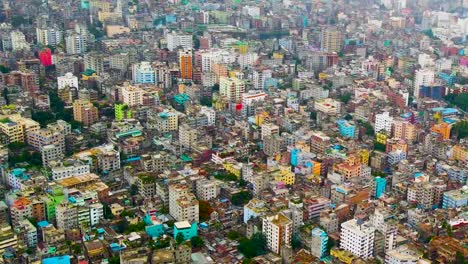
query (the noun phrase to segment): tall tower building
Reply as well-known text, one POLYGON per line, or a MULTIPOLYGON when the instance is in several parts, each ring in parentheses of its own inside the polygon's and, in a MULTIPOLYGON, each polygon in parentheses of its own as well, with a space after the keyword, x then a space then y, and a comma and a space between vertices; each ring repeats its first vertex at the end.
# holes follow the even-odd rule
POLYGON ((220 95, 226 97, 226 99, 230 102, 240 102, 242 98, 241 98, 243 93, 245 92, 245 85, 243 81, 235 77, 232 78, 222 77, 220 79, 220 95))
POLYGON ((415 75, 414 84, 414 96, 417 100, 419 98, 421 86, 431 86, 434 82, 434 71, 431 69, 427 68, 423 68, 416 71, 415 75))
POLYGON ((335 27, 330 27, 323 29, 321 35, 321 50, 329 52, 338 52, 341 50, 342 46, 343 39, 342 32, 338 29, 335 27))
POLYGON ((76 100, 73 104, 73 108, 74 120, 77 121, 81 122, 86 126, 93 124, 99 120, 98 114, 98 110, 90 101, 84 100, 76 100))
POLYGON ((368 223, 361 220, 352 219, 348 221, 341 224, 340 248, 349 251, 355 255, 364 259, 368 259, 372 257, 373 253, 374 246, 374 242, 375 228, 368 223))
POLYGON ((267 246, 269 250, 276 254, 279 254, 283 245, 290 245, 291 243, 293 232, 293 221, 287 217, 282 213, 278 214, 264 217, 262 231, 265 235, 267 240, 267 246))
POLYGON ((132 79, 135 84, 155 84, 157 80, 156 75, 156 73, 152 66, 149 62, 143 61, 144 62, 137 63, 132 66, 132 79))
POLYGON ((192 51, 193 50, 189 49, 188 50, 184 50, 179 52, 179 57, 180 77, 182 79, 192 79, 193 71, 192 66, 193 68, 193 56, 192 51))

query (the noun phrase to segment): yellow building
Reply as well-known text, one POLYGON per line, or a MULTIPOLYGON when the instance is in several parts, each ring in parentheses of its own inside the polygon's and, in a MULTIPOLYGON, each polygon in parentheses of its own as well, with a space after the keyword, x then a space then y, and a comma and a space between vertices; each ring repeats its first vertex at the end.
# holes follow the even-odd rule
POLYGON ((353 262, 356 258, 351 252, 334 248, 335 249, 331 249, 330 254, 332 257, 336 258, 343 263, 348 264, 352 264, 353 262))
POLYGON ((234 175, 238 178, 240 179, 242 166, 241 165, 241 164, 224 163, 223 166, 226 171, 234 175))
POLYGON ((388 138, 388 135, 384 133, 380 132, 376 133, 376 142, 382 144, 384 144, 385 145, 388 138))
POLYGON ((24 142, 26 133, 31 131, 35 131, 40 129, 40 124, 32 119, 25 118, 18 114, 11 114, 13 115, 0 116, 0 131, 7 136, 9 143, 14 142, 24 142))
POLYGON ((361 160, 361 164, 368 165, 369 161, 369 150, 365 149, 362 149, 358 151, 358 153, 360 156, 361 160))
POLYGON ((312 174, 315 175, 320 175, 321 171, 321 163, 317 161, 311 161, 313 166, 312 169, 312 174))
POLYGON ((468 160, 468 149, 460 145, 455 145, 452 150, 452 158, 459 161, 464 161, 468 160))
POLYGON ((287 185, 293 185, 295 182, 295 175, 290 169, 288 166, 280 166, 280 170, 273 172, 275 181, 279 181, 282 182, 287 185))

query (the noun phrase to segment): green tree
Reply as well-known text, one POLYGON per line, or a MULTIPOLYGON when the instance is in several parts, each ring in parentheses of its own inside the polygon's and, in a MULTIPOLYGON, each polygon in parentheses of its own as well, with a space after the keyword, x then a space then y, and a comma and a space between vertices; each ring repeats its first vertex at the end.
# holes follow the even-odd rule
POLYGON ((193 248, 200 248, 204 246, 204 241, 201 237, 197 236, 195 236, 191 238, 191 244, 193 248))
POLYGON ((257 233, 253 235, 251 239, 244 238, 239 241, 238 250, 247 258, 252 258, 257 256, 262 255, 267 253, 267 244, 266 237, 261 233, 257 233))
POLYGON ((348 121, 349 121, 353 119, 353 117, 349 114, 348 114, 343 118, 348 121))
POLYGON ((454 125, 453 126, 451 130, 451 134, 457 136, 458 139, 462 139, 468 137, 468 122, 467 120, 463 120, 458 122, 454 125))
POLYGON ((134 184, 133 183, 130 187, 129 192, 131 196, 134 196, 138 194, 138 186, 134 184))
POLYGON ((112 256, 109 260, 109 264, 120 264, 120 257, 118 256, 112 256))
POLYGON ((179 243, 179 245, 183 243, 185 240, 184 235, 182 233, 178 233, 176 237, 176 241, 178 245, 179 243))
POLYGON ((301 248, 302 245, 300 239, 298 235, 294 235, 291 242, 291 245, 293 249, 297 249, 301 248))
POLYGON ((0 72, 3 73, 9 73, 10 72, 10 68, 3 65, 0 65, 0 72))
POLYGON ((252 194, 248 191, 242 191, 232 195, 231 200, 232 204, 236 205, 237 206, 242 206, 244 205, 253 198, 252 194))
POLYGON ((236 240, 240 238, 242 236, 236 231, 232 230, 228 232, 227 237, 228 238, 232 240, 236 240))
POLYGON ((455 263, 458 264, 466 264, 467 262, 466 260, 465 262, 465 257, 463 253, 463 252, 458 251, 456 252, 455 263))
POLYGON ((204 106, 211 107, 212 107, 212 101, 210 97, 204 96, 200 99, 200 104, 204 106))
POLYGON ((339 100, 340 98, 340 102, 341 101, 346 104, 349 102, 352 96, 352 94, 348 92, 340 96, 339 100))

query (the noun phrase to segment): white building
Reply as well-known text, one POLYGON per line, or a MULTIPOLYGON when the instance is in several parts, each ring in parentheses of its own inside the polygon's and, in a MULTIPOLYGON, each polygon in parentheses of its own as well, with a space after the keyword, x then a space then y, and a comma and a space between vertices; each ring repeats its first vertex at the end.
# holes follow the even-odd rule
POLYGON ((263 217, 263 224, 262 231, 266 238, 267 242, 267 246, 269 250, 276 254, 280 254, 281 248, 284 245, 290 245, 292 239, 293 231, 293 221, 280 212, 279 214, 263 217))
POLYGON ((63 34, 61 30, 54 28, 36 28, 36 32, 37 42, 42 44, 43 45, 57 46, 62 40, 63 34))
POLYGON ((51 169, 52 179, 55 180, 59 180, 69 178, 69 177, 82 175, 90 173, 90 166, 89 164, 85 164, 77 163, 79 164, 75 164, 68 166, 61 164, 57 166, 52 166, 51 169))
POLYGON ((242 94, 244 93, 245 89, 245 85, 243 81, 237 78, 231 78, 224 77, 220 78, 220 95, 226 97, 227 100, 231 102, 240 102, 242 98, 242 94))
POLYGON ((156 84, 157 80, 157 78, 155 70, 149 62, 144 61, 139 63, 133 64, 132 69, 132 79, 134 83, 139 84, 156 84))
POLYGON ((12 49, 13 51, 20 50, 30 50, 30 45, 26 40, 25 35, 20 31, 17 30, 15 31, 10 32, 11 44, 12 49))
POLYGON ((104 216, 103 209, 103 205, 100 203, 94 203, 89 206, 89 210, 90 224, 92 226, 99 224, 99 223, 104 216))
POLYGON ((261 139, 263 140, 267 137, 277 135, 278 137, 279 133, 279 126, 272 124, 266 123, 261 126, 261 139))
POLYGON ((192 146, 196 143, 198 131, 197 129, 191 127, 187 124, 182 124, 180 125, 179 126, 179 145, 184 149, 191 149, 192 146))
POLYGON ((199 200, 201 200, 208 201, 215 198, 219 195, 220 191, 220 189, 216 181, 214 181, 206 179, 203 179, 196 182, 196 193, 199 200))
POLYGON ((66 156, 63 152, 61 147, 53 144, 49 145, 47 145, 43 147, 42 146, 41 152, 42 158, 42 162, 44 166, 48 166, 52 161, 57 161, 61 160, 66 156))
POLYGON ((428 68, 424 68, 416 71, 415 75, 414 84, 414 94, 415 98, 419 98, 419 94, 421 86, 429 86, 433 84, 434 82, 435 75, 433 70, 428 68))
POLYGON ((79 88, 78 83, 78 77, 74 76, 71 72, 67 73, 63 76, 61 76, 57 77, 58 89, 62 89, 66 87, 72 87, 79 88))
POLYGON ((187 49, 192 49, 193 47, 193 39, 191 34, 186 34, 171 32, 166 35, 167 48, 171 51, 172 51, 176 50, 179 46, 183 48, 184 50, 187 49))
POLYGON ((208 125, 211 126, 215 124, 216 120, 216 112, 213 108, 205 106, 202 106, 200 110, 200 112, 201 114, 206 116, 208 120, 208 125))
POLYGON ((417 264, 419 260, 422 256, 421 252, 419 252, 416 250, 411 248, 406 245, 403 245, 395 249, 391 250, 386 254, 385 261, 386 264, 417 264))
POLYGON ((264 70, 258 71, 254 71, 253 74, 253 80, 254 88, 256 89, 263 90, 266 88, 265 85, 265 81, 270 78, 272 78, 272 71, 268 69, 264 70))
POLYGON ((379 132, 383 130, 384 131, 388 133, 391 133, 393 121, 393 117, 391 116, 390 116, 389 112, 383 112, 385 113, 377 114, 376 113, 375 120, 375 132, 379 132))
POLYGON ((199 202, 191 192, 191 188, 184 184, 170 184, 169 187, 169 212, 172 217, 178 221, 199 222, 199 202))
POLYGON ((341 224, 340 248, 349 251, 353 254, 364 259, 372 258, 374 245, 375 228, 368 223, 364 222, 360 220, 353 219, 348 221, 341 224))

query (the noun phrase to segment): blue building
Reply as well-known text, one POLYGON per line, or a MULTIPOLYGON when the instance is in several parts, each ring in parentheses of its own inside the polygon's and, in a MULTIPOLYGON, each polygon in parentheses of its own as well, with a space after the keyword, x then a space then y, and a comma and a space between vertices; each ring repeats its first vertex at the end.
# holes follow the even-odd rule
POLYGON ((298 164, 298 154, 301 152, 300 149, 293 149, 291 152, 291 161, 290 161, 292 166, 297 166, 298 164))
POLYGON ((143 62, 136 64, 133 65, 132 70, 133 74, 132 79, 135 84, 156 84, 157 79, 155 70, 154 70, 152 66, 149 62, 143 61, 143 62))
POLYGON ((195 222, 191 224, 187 221, 180 221, 182 222, 178 222, 174 223, 174 239, 176 239, 178 234, 181 233, 184 237, 185 240, 191 239, 193 237, 197 236, 197 223, 195 222))
POLYGON ((452 190, 444 193, 443 197, 442 208, 446 209, 447 208, 457 208, 461 207, 466 206, 468 205, 468 187, 466 186, 456 190, 452 190))
POLYGON ((452 86, 455 82, 457 79, 456 75, 452 73, 442 72, 441 71, 438 75, 438 77, 444 80, 447 84, 447 85, 452 86))
POLYGON ((337 121, 339 131, 341 136, 350 138, 354 138, 356 134, 356 125, 352 122, 342 119, 341 119, 337 121))
POLYGON ((311 247, 311 254, 320 259, 321 259, 327 256, 328 254, 328 237, 327 233, 323 230, 317 227, 311 231, 312 240, 311 247))
POLYGON ((42 264, 70 264, 70 257, 69 255, 65 255, 63 256, 59 256, 47 258, 42 259, 42 264))
POLYGON ((375 192, 374 194, 377 199, 381 197, 385 192, 386 189, 387 181, 385 178, 379 177, 375 177, 374 180, 375 188, 375 192))
POLYGON ((446 91, 445 87, 441 86, 421 86, 420 89, 419 96, 422 98, 430 98, 436 100, 442 100, 445 95, 446 91))
POLYGON ((155 216, 146 215, 143 220, 146 226, 145 227, 145 231, 148 236, 152 238, 158 237, 164 234, 164 227, 162 222, 158 220, 157 219, 155 216))
POLYGON ((90 9, 90 4, 89 0, 81 0, 81 8, 84 9, 90 9))

